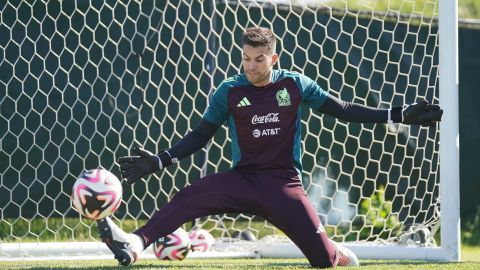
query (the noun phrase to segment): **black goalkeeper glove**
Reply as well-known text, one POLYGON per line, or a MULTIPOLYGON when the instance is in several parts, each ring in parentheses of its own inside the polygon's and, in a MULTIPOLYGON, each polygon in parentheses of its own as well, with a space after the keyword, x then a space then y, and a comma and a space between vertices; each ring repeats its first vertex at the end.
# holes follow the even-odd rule
POLYGON ((434 126, 436 122, 441 121, 442 113, 443 115, 443 110, 437 105, 431 104, 426 100, 422 100, 417 103, 409 105, 404 106, 402 109, 402 123, 406 124, 415 125, 430 126, 434 126))
POLYGON ((134 183, 143 177, 162 169, 165 167, 162 162, 159 156, 139 147, 134 147, 133 152, 134 156, 124 156, 119 158, 118 161, 120 164, 121 173, 123 179, 124 177, 129 185, 134 183))

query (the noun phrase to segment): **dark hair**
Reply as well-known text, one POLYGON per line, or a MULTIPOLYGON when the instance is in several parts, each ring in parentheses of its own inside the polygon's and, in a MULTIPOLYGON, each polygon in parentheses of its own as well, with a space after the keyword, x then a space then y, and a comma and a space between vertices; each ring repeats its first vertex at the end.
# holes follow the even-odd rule
POLYGON ((264 46, 268 47, 268 53, 275 52, 276 41, 274 33, 269 29, 268 28, 260 27, 251 27, 246 29, 243 35, 243 45, 248 45, 253 47, 257 47, 264 46))

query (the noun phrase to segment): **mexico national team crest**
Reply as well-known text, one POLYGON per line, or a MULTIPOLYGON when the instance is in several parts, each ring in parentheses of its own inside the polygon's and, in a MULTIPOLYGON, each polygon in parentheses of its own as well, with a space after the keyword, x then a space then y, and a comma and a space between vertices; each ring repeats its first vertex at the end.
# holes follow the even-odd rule
POLYGON ((286 88, 285 88, 278 90, 276 94, 276 99, 277 97, 278 104, 280 107, 285 106, 289 106, 291 105, 290 96, 286 88))

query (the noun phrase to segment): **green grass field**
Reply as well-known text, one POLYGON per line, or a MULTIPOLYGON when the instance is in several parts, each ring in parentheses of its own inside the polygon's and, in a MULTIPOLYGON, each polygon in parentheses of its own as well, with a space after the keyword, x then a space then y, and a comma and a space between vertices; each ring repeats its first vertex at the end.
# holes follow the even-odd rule
MULTIPOLYGON (((112 260, 80 261, 14 261, 8 262, 4 261, 0 261, 0 269, 139 269, 143 270, 154 269, 167 269, 171 270, 178 269, 203 269, 207 270, 220 269, 226 270, 235 269, 243 270, 262 269, 279 269, 283 270, 300 269, 312 269, 308 264, 306 259, 206 259, 189 259, 179 262, 173 262, 153 260, 141 260, 131 267, 123 267, 117 266, 116 261, 112 260)), ((376 270, 399 269, 413 269, 472 270, 480 269, 480 247, 462 247, 462 263, 438 263, 414 261, 379 261, 361 260, 361 267, 343 267, 338 269, 363 269, 376 270)))

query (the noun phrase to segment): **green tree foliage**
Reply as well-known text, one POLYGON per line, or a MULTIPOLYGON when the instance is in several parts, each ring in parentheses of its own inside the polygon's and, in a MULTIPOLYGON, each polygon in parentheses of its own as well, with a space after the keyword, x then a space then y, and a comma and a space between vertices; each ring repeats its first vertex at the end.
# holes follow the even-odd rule
POLYGON ((392 213, 392 202, 385 200, 385 190, 383 186, 381 186, 369 197, 371 198, 363 199, 361 203, 361 207, 359 210, 360 214, 364 220, 364 225, 361 229, 361 239, 368 239, 373 236, 379 236, 384 239, 397 235, 401 227, 396 213, 392 213))

